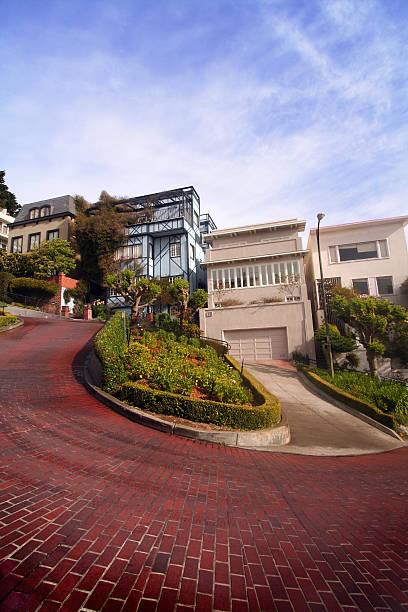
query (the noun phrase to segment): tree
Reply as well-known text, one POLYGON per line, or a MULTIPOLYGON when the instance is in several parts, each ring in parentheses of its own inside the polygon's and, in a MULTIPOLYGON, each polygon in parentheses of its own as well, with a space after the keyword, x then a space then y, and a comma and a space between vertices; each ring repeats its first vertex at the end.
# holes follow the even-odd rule
MULTIPOLYGON (((352 352, 358 347, 353 337, 343 336, 335 325, 329 325, 329 334, 331 347, 333 351, 341 353, 352 352)), ((320 342, 326 346, 326 327, 324 323, 315 333, 315 338, 320 342)))
POLYGON ((4 250, 0 250, 0 271, 8 272, 17 277, 29 277, 34 275, 34 272, 31 259, 27 256, 30 254, 14 253, 7 254, 4 250))
POLYGON ((0 209, 6 209, 8 214, 15 217, 21 208, 16 199, 15 195, 8 190, 8 187, 5 183, 5 171, 1 169, 0 174, 0 209))
POLYGON ((60 239, 56 239, 44 242, 27 254, 27 256, 30 261, 36 278, 47 278, 61 273, 68 274, 76 268, 75 253, 67 240, 60 239))
POLYGON ((189 282, 180 277, 174 279, 173 283, 168 287, 168 292, 175 301, 179 308, 179 312, 180 330, 182 330, 187 314, 188 303, 190 298, 189 282))
POLYGON ((175 278, 173 283, 168 288, 168 292, 179 307, 179 313, 180 329, 181 333, 187 318, 192 318, 199 308, 203 307, 206 303, 208 299, 208 294, 202 289, 197 289, 190 297, 190 287, 188 282, 181 278, 175 278))
POLYGON ((115 206, 117 200, 102 190, 98 203, 93 207, 81 196, 75 196, 76 216, 74 233, 72 239, 75 250, 80 254, 79 271, 79 276, 87 281, 102 285, 106 284, 106 276, 111 271, 114 260, 114 253, 123 241, 124 233, 128 219, 128 215, 116 211, 115 206))
POLYGON ((404 308, 395 305, 388 300, 382 299, 353 297, 349 299, 341 295, 333 295, 331 301, 331 310, 335 316, 352 327, 357 334, 359 340, 366 350, 367 358, 371 375, 378 376, 378 358, 385 353, 387 344, 390 345, 398 327, 407 321, 408 313, 404 308))
POLYGON ((107 274, 106 281, 109 287, 113 288, 120 295, 124 298, 131 308, 131 317, 132 321, 136 321, 139 311, 153 304, 158 298, 161 291, 161 287, 156 279, 148 279, 144 277, 136 276, 140 270, 134 270, 126 269, 121 272, 114 274, 107 274))

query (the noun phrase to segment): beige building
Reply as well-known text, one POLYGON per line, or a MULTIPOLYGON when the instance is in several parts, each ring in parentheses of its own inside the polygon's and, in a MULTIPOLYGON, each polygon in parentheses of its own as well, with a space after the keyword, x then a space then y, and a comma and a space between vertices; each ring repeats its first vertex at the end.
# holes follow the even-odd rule
POLYGON ((209 247, 206 252, 206 262, 209 298, 208 308, 200 310, 200 326, 205 336, 227 341, 231 346, 230 353, 238 359, 248 361, 290 359, 292 352, 297 351, 314 359, 315 355, 311 309, 306 290, 304 270, 304 259, 306 252, 303 248, 298 233, 304 230, 306 222, 293 219, 282 221, 213 231, 203 237, 209 247))
POLYGON ((7 247, 9 235, 9 227, 13 222, 15 218, 8 214, 7 209, 0 209, 0 249, 7 250, 7 247))
MULTIPOLYGON (((407 306, 407 297, 400 293, 400 286, 408 278, 408 254, 404 228, 408 222, 408 216, 330 226, 320 225, 320 241, 323 272, 326 287, 335 284, 355 290, 359 294, 386 298, 397 304, 407 306)), ((321 299, 319 299, 320 271, 317 244, 316 229, 311 229, 307 246, 309 253, 306 259, 306 278, 311 298, 319 321, 323 319, 321 299)))
POLYGON ((9 230, 9 235, 8 252, 24 253, 28 252, 43 242, 59 238, 68 240, 75 215, 75 209, 74 200, 71 196, 67 195, 24 205, 17 215, 9 230))

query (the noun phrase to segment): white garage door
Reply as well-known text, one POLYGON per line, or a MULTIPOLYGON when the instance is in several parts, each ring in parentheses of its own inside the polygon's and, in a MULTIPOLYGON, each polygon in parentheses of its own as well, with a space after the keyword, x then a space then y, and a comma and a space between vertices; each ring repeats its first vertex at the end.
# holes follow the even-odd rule
POLYGON ((287 332, 286 328, 265 328, 261 329, 241 330, 232 330, 224 331, 224 338, 231 345, 230 354, 238 360, 255 361, 277 359, 289 359, 288 355, 287 332))

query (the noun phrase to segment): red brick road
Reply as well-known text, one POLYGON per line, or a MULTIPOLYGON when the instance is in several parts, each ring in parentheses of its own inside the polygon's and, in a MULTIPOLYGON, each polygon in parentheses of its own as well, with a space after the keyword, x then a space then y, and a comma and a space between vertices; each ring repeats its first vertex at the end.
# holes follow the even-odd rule
POLYGON ((75 357, 97 328, 96 324, 67 321, 26 320, 26 326, 0 335, 1 422, 0 467, 0 610, 11 610, 88 610, 125 611, 294 610, 408 610, 407 511, 408 449, 385 454, 345 458, 293 456, 232 449, 169 436, 134 424, 110 411, 87 393, 80 383, 82 355, 75 357))

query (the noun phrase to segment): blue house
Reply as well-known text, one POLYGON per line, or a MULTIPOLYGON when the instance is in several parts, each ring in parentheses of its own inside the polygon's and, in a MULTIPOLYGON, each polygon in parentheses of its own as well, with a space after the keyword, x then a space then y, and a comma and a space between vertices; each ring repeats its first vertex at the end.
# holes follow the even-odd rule
MULTIPOLYGON (((143 275, 149 278, 169 278, 170 282, 177 276, 189 281, 191 293, 198 288, 207 289, 206 271, 200 266, 204 259, 203 235, 217 228, 209 214, 200 215, 200 198, 193 186, 171 190, 122 200, 116 204, 117 210, 127 214, 131 213, 134 219, 126 229, 124 242, 115 254, 121 269, 134 268, 136 262, 143 265, 143 275)), ((111 290, 107 303, 112 307, 121 308, 125 306, 123 299, 111 290)))

